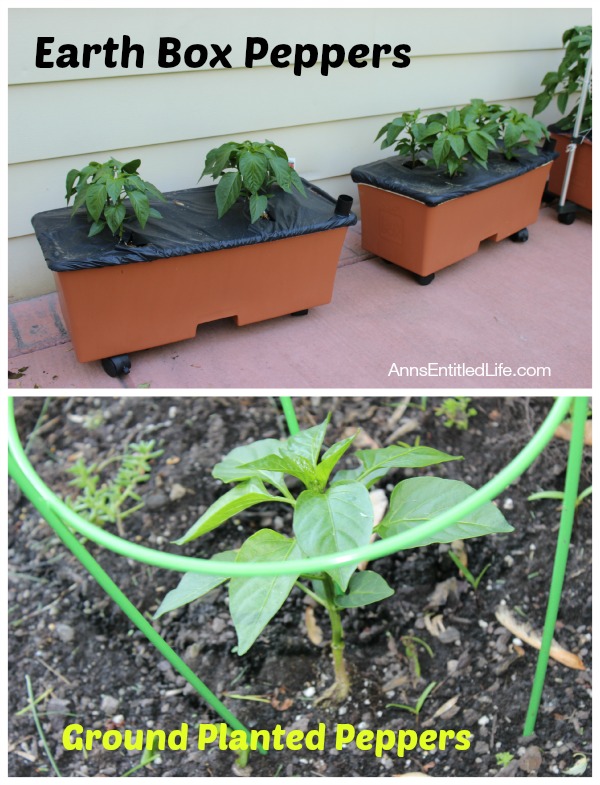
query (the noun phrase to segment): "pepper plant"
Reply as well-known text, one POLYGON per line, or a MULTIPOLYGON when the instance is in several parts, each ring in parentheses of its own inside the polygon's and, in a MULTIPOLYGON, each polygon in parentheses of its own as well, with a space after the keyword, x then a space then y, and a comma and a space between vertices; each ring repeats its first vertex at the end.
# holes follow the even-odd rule
MULTIPOLYGON (((333 472, 356 436, 337 442, 321 453, 329 418, 325 422, 289 437, 285 442, 267 438, 233 450, 213 469, 213 477, 235 485, 207 509, 176 544, 184 544, 205 535, 244 510, 259 504, 276 502, 290 506, 294 516, 288 535, 264 527, 253 534, 236 550, 214 553, 212 560, 261 563, 294 560, 336 553, 366 545, 374 532, 384 539, 410 530, 448 510, 475 491, 461 481, 426 476, 411 477, 398 483, 392 492, 388 512, 376 528, 369 489, 392 469, 426 467, 461 458, 424 446, 393 445, 382 449, 356 450, 358 467, 333 472), (286 485, 286 475, 298 479, 302 488, 295 496, 286 485)), ((187 573, 177 587, 165 596, 154 618, 187 604, 229 580, 229 608, 238 639, 237 654, 247 652, 294 589, 298 587, 328 612, 332 631, 331 646, 336 680, 324 697, 340 702, 349 695, 350 683, 344 657, 342 611, 381 601, 394 593, 382 576, 371 570, 358 571, 356 564, 340 564, 318 573, 300 570, 297 574, 272 577, 222 577, 187 573)), ((414 547, 493 533, 513 531, 494 504, 487 504, 438 533, 421 537, 414 547)))
POLYGON ((301 195, 305 196, 304 186, 296 171, 289 165, 287 152, 267 139, 264 143, 247 141, 242 143, 228 142, 208 152, 201 178, 210 174, 214 180, 220 179, 215 191, 215 196, 219 218, 223 217, 231 208, 240 196, 248 200, 250 212, 251 223, 255 223, 266 211, 272 188, 275 183, 290 194, 294 187, 301 195))
MULTIPOLYGON (((592 25, 572 27, 563 34, 562 42, 565 49, 565 54, 556 71, 548 72, 544 77, 541 84, 545 89, 535 97, 533 115, 539 114, 556 98, 558 110, 564 115, 570 97, 582 89, 586 67, 592 44, 592 25)), ((590 89, 585 97, 585 102, 582 120, 583 127, 587 129, 591 128, 592 118, 592 97, 590 89)), ((556 125, 562 130, 572 130, 574 126, 577 105, 570 112, 559 120, 556 125)))
POLYGON ((88 234, 89 238, 98 234, 108 226, 113 235, 117 235, 122 238, 127 210, 124 202, 128 198, 136 218, 143 230, 149 217, 162 218, 159 211, 150 206, 150 198, 166 201, 162 193, 152 184, 141 179, 138 172, 141 160, 136 159, 124 164, 111 157, 108 161, 102 164, 92 161, 81 170, 73 169, 68 172, 66 179, 66 196, 67 204, 74 195, 71 218, 79 208, 85 207, 91 224, 88 234))
POLYGON ((411 157, 407 165, 412 169, 419 163, 445 170, 450 177, 464 173, 466 163, 471 163, 486 169, 490 152, 499 151, 508 159, 514 158, 516 150, 524 147, 531 152, 535 152, 535 144, 548 134, 544 126, 524 113, 496 104, 486 104, 482 99, 474 99, 461 109, 453 108, 447 113, 436 113, 424 118, 420 118, 420 111, 404 114, 387 124, 379 131, 376 140, 384 136, 380 148, 384 149, 394 144, 399 155, 411 157))
POLYGON ((420 152, 427 150, 429 140, 436 139, 438 134, 443 130, 443 124, 446 116, 440 113, 421 118, 421 109, 413 112, 406 112, 381 128, 376 137, 375 141, 385 136, 381 144, 381 150, 395 144, 394 151, 401 156, 410 157, 409 168, 414 168, 418 162, 418 156, 420 152))

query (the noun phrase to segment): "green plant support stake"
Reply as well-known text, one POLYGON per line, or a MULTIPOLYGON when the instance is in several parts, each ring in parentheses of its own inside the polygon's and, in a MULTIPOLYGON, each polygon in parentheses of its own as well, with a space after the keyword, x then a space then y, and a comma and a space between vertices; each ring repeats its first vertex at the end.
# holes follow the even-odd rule
POLYGON ((281 396, 280 399, 281 404, 286 420, 290 436, 294 435, 300 431, 291 397, 285 396, 281 396))
POLYGON ((579 397, 574 400, 571 439, 569 449, 565 486, 565 494, 562 509, 556 550, 541 645, 523 732, 524 738, 533 734, 541 700, 551 645, 557 619, 566 569, 578 491, 584 441, 584 433, 587 416, 587 397, 579 397))

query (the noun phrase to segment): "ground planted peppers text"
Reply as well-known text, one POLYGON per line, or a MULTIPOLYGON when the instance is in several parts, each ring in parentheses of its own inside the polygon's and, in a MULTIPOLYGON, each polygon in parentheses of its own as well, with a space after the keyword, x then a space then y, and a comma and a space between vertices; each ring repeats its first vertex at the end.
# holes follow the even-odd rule
POLYGON ((188 723, 183 722, 179 728, 169 731, 157 729, 139 730, 85 730, 82 725, 76 723, 68 725, 63 731, 62 744, 66 750, 91 750, 96 743, 111 752, 122 747, 127 750, 138 750, 147 749, 181 751, 196 748, 202 751, 214 746, 223 751, 239 751, 256 750, 260 748, 278 750, 300 750, 323 751, 328 746, 337 750, 342 750, 354 748, 362 752, 369 752, 379 758, 388 752, 402 758, 408 752, 419 750, 426 751, 453 749, 464 751, 470 748, 472 733, 466 729, 456 731, 428 729, 418 732, 412 729, 364 729, 358 730, 350 723, 337 723, 334 733, 328 733, 325 723, 319 723, 317 728, 306 731, 295 729, 288 731, 278 723, 273 730, 232 730, 224 723, 212 724, 203 722, 198 726, 196 739, 191 738, 188 723))

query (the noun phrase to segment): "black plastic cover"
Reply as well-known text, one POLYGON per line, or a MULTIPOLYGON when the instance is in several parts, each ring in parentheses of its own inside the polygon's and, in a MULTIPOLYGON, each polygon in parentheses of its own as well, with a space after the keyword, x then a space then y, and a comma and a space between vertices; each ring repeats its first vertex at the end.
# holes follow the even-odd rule
POLYGON ((500 153, 490 153, 487 170, 472 164, 466 164, 464 173, 450 178, 445 171, 422 165, 412 169, 404 166, 408 158, 396 156, 353 168, 351 172, 353 182, 367 184, 408 197, 429 206, 436 206, 453 199, 476 192, 513 178, 542 166, 557 157, 557 153, 541 150, 535 155, 524 150, 515 159, 507 160, 500 153))
POLYGON ((268 204, 268 211, 272 220, 260 219, 252 225, 246 202, 238 201, 223 218, 218 219, 214 193, 216 185, 165 193, 167 203, 151 202, 162 213, 163 219, 149 219, 143 231, 128 206, 128 220, 124 225, 123 242, 118 242, 107 230, 91 238, 87 236, 90 225, 83 207, 70 219, 71 208, 66 208, 38 213, 31 220, 49 269, 58 272, 150 261, 237 247, 302 235, 356 224, 356 215, 341 216, 335 213, 336 201, 316 186, 304 180, 307 198, 296 192, 288 194, 276 186, 268 204))

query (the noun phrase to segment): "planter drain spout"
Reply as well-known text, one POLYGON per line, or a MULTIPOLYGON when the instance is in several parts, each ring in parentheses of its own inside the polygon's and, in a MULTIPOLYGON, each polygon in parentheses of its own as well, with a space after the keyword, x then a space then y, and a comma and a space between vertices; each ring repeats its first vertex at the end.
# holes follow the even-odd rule
POLYGON ((350 215, 351 210, 353 202, 353 197, 346 195, 340 195, 337 200, 336 206, 334 211, 336 215, 342 216, 346 216, 350 215))

